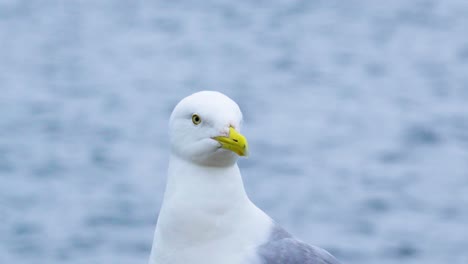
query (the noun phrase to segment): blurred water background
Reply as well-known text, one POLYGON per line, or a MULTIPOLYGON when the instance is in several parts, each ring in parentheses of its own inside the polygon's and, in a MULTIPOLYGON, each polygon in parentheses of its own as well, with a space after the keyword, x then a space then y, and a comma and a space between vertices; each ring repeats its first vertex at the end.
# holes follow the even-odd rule
POLYGON ((167 122, 172 109, 180 99, 198 90, 219 90, 239 102, 245 117, 244 132, 251 146, 251 157, 240 161, 246 187, 251 199, 294 234, 306 241, 326 248, 347 264, 395 263, 468 264, 468 1, 372 1, 361 0, 339 1, 222 1, 40 0, 0 0, 0 263, 115 263, 147 263, 155 224, 163 193, 168 156, 167 122))

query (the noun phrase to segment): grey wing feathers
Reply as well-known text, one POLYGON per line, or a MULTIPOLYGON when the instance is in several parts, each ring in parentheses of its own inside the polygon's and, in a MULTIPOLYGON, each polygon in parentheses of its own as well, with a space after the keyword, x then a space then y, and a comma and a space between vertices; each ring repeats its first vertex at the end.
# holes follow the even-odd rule
POLYGON ((340 264, 338 260, 326 251, 320 248, 312 246, 295 239, 280 227, 275 227, 268 242, 260 246, 257 251, 262 261, 262 264, 340 264))

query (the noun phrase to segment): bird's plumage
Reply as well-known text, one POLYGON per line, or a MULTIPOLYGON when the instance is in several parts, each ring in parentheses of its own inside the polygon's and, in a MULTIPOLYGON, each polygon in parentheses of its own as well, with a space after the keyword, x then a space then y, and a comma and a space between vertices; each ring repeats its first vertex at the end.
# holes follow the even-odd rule
POLYGON ((338 260, 325 250, 305 243, 296 239, 279 225, 275 225, 272 229, 268 241, 258 247, 257 252, 260 257, 261 264, 339 264, 338 260))
POLYGON ((324 250, 306 244, 295 239, 252 203, 245 192, 237 161, 237 154, 242 155, 248 151, 246 139, 239 133, 243 115, 236 103, 220 92, 198 92, 183 99, 175 108, 171 116, 169 125, 171 149, 167 184, 163 202, 158 219, 150 260, 150 264, 297 264, 338 264, 337 260, 324 250))

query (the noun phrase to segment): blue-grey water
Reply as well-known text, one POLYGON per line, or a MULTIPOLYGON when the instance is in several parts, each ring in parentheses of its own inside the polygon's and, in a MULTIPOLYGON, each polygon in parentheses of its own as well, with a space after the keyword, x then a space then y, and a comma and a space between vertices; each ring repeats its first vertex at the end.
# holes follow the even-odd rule
POLYGON ((468 264, 468 1, 431 1, 312 0, 296 1, 124 1, 0 0, 0 263, 74 263, 147 263, 155 224, 163 194, 168 156, 167 120, 172 109, 180 99, 198 90, 220 90, 236 100, 244 111, 245 125, 243 130, 251 146, 251 157, 240 161, 246 188, 252 200, 295 235, 308 242, 328 249, 346 264, 396 263, 468 264))

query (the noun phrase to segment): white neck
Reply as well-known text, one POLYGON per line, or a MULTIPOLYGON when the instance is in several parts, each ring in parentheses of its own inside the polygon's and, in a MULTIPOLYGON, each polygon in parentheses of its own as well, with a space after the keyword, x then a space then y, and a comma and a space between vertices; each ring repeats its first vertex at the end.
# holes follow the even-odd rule
POLYGON ((181 198, 189 198, 188 203, 197 210, 204 209, 228 209, 232 207, 234 203, 244 203, 249 201, 245 191, 237 163, 227 167, 214 167, 204 166, 184 160, 172 154, 170 160, 168 174, 168 180, 164 200, 176 199, 179 203, 181 198))
POLYGON ((266 227, 271 220, 249 200, 245 192, 241 176, 237 164, 227 167, 207 167, 192 163, 172 155, 169 163, 168 178, 163 204, 158 219, 150 263, 197 263, 195 259, 199 257, 206 263, 211 263, 207 255, 213 257, 211 262, 220 261, 216 254, 223 254, 223 251, 235 249, 239 250, 246 246, 243 239, 259 239, 265 235, 266 230, 249 230, 251 224, 260 222, 266 227), (232 240, 234 236, 236 245, 228 245, 232 240), (213 247, 219 252, 213 253, 213 247), (203 255, 198 256, 199 252, 204 252, 203 255), (245 232, 251 232, 246 237, 245 232))

